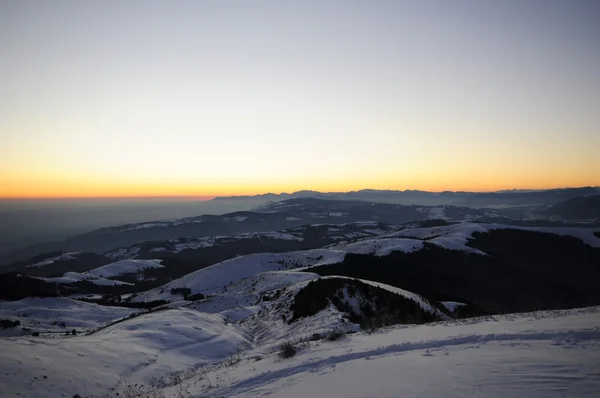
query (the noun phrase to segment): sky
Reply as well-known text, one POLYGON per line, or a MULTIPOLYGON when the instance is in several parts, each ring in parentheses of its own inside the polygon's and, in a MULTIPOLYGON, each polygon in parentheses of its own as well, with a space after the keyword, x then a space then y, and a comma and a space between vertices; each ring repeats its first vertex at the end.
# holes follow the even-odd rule
POLYGON ((468 1, 151 1, 6 1, 0 3, 0 197, 206 196, 302 190, 343 191, 363 188, 485 191, 514 188, 546 188, 600 184, 600 1, 509 0, 496 2, 468 1))

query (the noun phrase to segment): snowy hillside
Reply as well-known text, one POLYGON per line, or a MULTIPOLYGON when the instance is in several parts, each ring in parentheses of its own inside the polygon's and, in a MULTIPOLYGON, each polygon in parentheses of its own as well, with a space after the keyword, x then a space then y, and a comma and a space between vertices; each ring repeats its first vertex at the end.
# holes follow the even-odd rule
MULTIPOLYGON (((6 301, 0 302, 0 319, 20 320, 21 326, 41 333, 50 332, 63 332, 75 329, 79 331, 88 331, 110 322, 128 316, 137 310, 120 307, 110 307, 64 298, 29 298, 17 301, 6 301)), ((18 331, 8 329, 4 332, 14 334, 18 331)))
POLYGON ((345 243, 329 246, 329 248, 343 251, 347 253, 366 254, 372 254, 380 256, 384 256, 394 251, 412 252, 422 249, 424 246, 422 241, 414 239, 392 238, 378 239, 365 239, 350 243, 345 243))
POLYGON ((522 227, 499 224, 475 223, 463 222, 443 226, 422 228, 416 227, 403 227, 393 232, 381 232, 377 236, 355 240, 351 242, 342 242, 328 246, 327 248, 343 251, 347 253, 370 254, 381 256, 387 255, 394 251, 410 252, 420 250, 424 247, 424 243, 432 244, 450 250, 458 250, 483 255, 487 255, 480 250, 467 246, 468 242, 476 232, 484 233, 500 229, 549 233, 561 236, 572 236, 593 247, 600 247, 600 239, 594 234, 597 230, 584 228, 548 227, 522 227))
POLYGON ((71 396, 78 393, 82 396, 106 393, 119 382, 121 376, 131 375, 134 382, 155 383, 162 378, 168 378, 171 371, 187 369, 200 365, 222 360, 249 346, 248 337, 236 327, 225 323, 219 316, 181 309, 148 314, 119 323, 90 335, 81 335, 52 340, 28 337, 0 339, 0 348, 3 354, 0 363, 0 391, 10 397, 21 395, 33 398, 71 396))
POLYGON ((210 294, 250 276, 269 271, 288 270, 298 268, 340 262, 346 254, 340 251, 318 249, 313 250, 283 253, 271 253, 255 254, 237 257, 191 273, 160 287, 138 295, 134 300, 139 301, 166 300, 173 299, 169 291, 173 288, 180 288, 185 287, 191 289, 192 293, 210 294))
POLYGON ((193 251, 200 251, 199 258, 202 258, 201 249, 210 249, 243 247, 249 251, 248 245, 255 246, 254 250, 259 250, 262 246, 266 249, 277 247, 277 243, 285 246, 287 250, 302 247, 306 249, 313 248, 319 248, 335 241, 350 241, 355 239, 375 236, 391 230, 391 226, 375 222, 355 222, 339 224, 319 224, 307 225, 275 231, 242 233, 229 236, 179 237, 163 241, 153 241, 108 251, 104 255, 108 258, 116 260, 139 258, 147 258, 153 256, 177 256, 184 252, 188 255, 193 251))
POLYGON ((66 272, 63 276, 59 277, 38 277, 36 278, 51 283, 68 284, 85 281, 97 285, 111 286, 122 285, 128 285, 130 284, 122 281, 108 279, 100 277, 87 273, 70 272, 66 272))
POLYGON ((189 396, 218 397, 257 397, 267 395, 292 398, 311 396, 342 397, 453 397, 474 396, 497 397, 595 397, 600 391, 600 330, 598 326, 600 318, 597 307, 592 309, 503 316, 485 319, 412 327, 394 328, 371 335, 354 334, 339 342, 317 342, 304 349, 300 347, 294 358, 282 359, 272 354, 259 362, 243 361, 231 368, 220 368, 212 379, 220 381, 210 387, 205 379, 188 386, 189 396))
POLYGON ((132 285, 129 283, 109 278, 113 278, 128 274, 135 274, 139 276, 143 276, 143 271, 150 268, 162 268, 161 260, 124 260, 108 264, 83 273, 73 272, 66 272, 62 277, 39 277, 38 279, 53 283, 68 284, 84 281, 99 285, 109 286, 124 285, 132 285))
POLYGON ((409 228, 381 235, 382 238, 412 238, 422 240, 453 250, 474 250, 465 245, 475 232, 485 233, 491 231, 501 229, 505 229, 546 233, 555 234, 561 236, 569 236, 574 237, 593 247, 600 247, 600 238, 594 235, 597 229, 585 228, 559 227, 524 227, 500 224, 476 223, 472 223, 465 222, 445 226, 425 228, 409 228))
MULTIPOLYGON (((600 239, 594 235, 594 230, 581 228, 537 228, 515 227, 498 224, 458 223, 447 226, 423 228, 399 227, 393 232, 377 230, 379 234, 374 237, 356 238, 350 242, 344 241, 331 245, 324 249, 293 251, 285 253, 261 253, 236 257, 193 272, 153 290, 139 294, 134 300, 138 301, 169 300, 180 299, 170 294, 172 288, 189 288, 194 293, 211 294, 250 276, 265 272, 287 270, 307 270, 311 267, 342 262, 348 253, 365 254, 385 256, 395 251, 409 253, 421 250, 428 244, 433 244, 445 249, 458 250, 486 256, 486 253, 467 245, 473 234, 477 232, 483 233, 500 229, 520 230, 550 233, 575 237, 594 247, 600 247, 600 239)), ((369 222, 356 224, 373 229, 377 228, 377 223, 369 222)), ((124 261, 115 264, 128 263, 124 261)))
POLYGON ((66 252, 56 256, 45 259, 42 261, 29 265, 25 266, 28 268, 35 267, 41 267, 43 266, 52 264, 58 261, 72 260, 77 258, 77 256, 81 253, 79 252, 66 252))
POLYGON ((148 268, 162 268, 161 260, 122 260, 124 261, 119 261, 88 271, 87 274, 102 278, 109 278, 125 274, 136 273, 148 268))
MULTIPOLYGON (((24 337, 0 339, 0 348, 3 354, 0 364, 0 389, 7 396, 47 397, 52 396, 99 396, 113 388, 123 396, 122 380, 133 385, 159 385, 155 392, 167 397, 257 397, 266 395, 293 398, 311 396, 344 397, 415 397, 430 396, 461 397, 467 395, 493 397, 560 397, 569 396, 596 397, 600 389, 600 311, 599 306, 587 309, 519 314, 425 325, 386 328, 372 334, 352 333, 336 341, 318 340, 301 344, 291 336, 287 340, 296 346, 296 354, 290 358, 278 357, 278 340, 256 344, 251 333, 227 322, 219 315, 203 314, 190 309, 176 309, 153 313, 117 324, 88 336, 81 335, 54 340, 24 337)), ((280 325, 273 323, 273 335, 280 325)))

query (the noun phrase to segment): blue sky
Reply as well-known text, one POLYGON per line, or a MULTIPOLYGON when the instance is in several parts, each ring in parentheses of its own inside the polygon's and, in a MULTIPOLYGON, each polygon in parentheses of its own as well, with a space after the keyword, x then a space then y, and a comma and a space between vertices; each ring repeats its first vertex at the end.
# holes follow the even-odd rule
POLYGON ((342 1, 186 1, 26 2, 8 1, 0 3, 0 137, 0 196, 75 196, 216 194, 311 189, 337 190, 366 188, 486 190, 507 188, 600 185, 600 3, 592 1, 382 1, 364 2, 342 1))

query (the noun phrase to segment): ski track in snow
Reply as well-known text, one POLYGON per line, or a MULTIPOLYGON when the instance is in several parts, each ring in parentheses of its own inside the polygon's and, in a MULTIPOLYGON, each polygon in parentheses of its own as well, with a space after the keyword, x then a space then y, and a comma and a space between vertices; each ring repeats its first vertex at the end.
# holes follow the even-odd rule
MULTIPOLYGON (((324 343, 319 347, 301 351, 292 359, 276 360, 264 367, 263 371, 253 369, 254 365, 245 365, 246 369, 239 368, 239 378, 220 388, 206 389, 194 396, 211 397, 245 397, 270 395, 288 397, 311 396, 310 390, 327 397, 370 396, 396 397, 401 396, 465 396, 467 386, 460 384, 447 384, 432 392, 425 386, 399 374, 386 381, 382 394, 375 394, 378 386, 369 386, 372 380, 364 374, 366 364, 371 370, 383 365, 387 369, 399 366, 417 369, 424 366, 423 373, 429 383, 436 384, 436 374, 428 374, 428 367, 443 367, 452 360, 457 379, 466 378, 476 369, 469 366, 471 359, 480 360, 490 369, 488 373, 471 381, 474 396, 585 396, 595 397, 600 391, 600 361, 593 361, 600 353, 600 326, 559 330, 535 330, 552 323, 551 319, 538 318, 536 312, 522 315, 484 321, 470 320, 480 329, 514 329, 510 323, 516 320, 521 329, 530 329, 522 332, 457 334, 438 338, 419 340, 418 336, 452 330, 468 330, 469 322, 445 323, 387 330, 370 336, 352 335, 341 343, 324 343), (498 389, 505 382, 503 372, 494 372, 494 366, 507 368, 507 372, 515 373, 509 378, 510 389, 498 389), (344 380, 346 385, 331 381, 330 389, 323 389, 322 375, 328 375, 327 381, 334 376, 344 380), (556 361, 545 363, 532 362, 539 355, 560 358, 556 361), (575 361, 575 368, 566 370, 562 360, 575 361), (410 341, 389 344, 393 339, 410 341), (538 395, 531 383, 537 383, 538 395), (415 365, 414 361, 429 361, 415 365), (489 355, 494 361, 485 359, 489 355), (404 337, 405 332, 412 336, 404 337), (357 369, 347 370, 350 366, 357 369), (428 333, 419 333, 429 329, 428 333)), ((597 313, 588 316, 588 323, 599 325, 600 317, 597 313)), ((238 377, 238 369, 230 371, 229 379, 238 377)))
POLYGON ((228 387, 222 391, 215 392, 211 397, 228 396, 235 396, 257 387, 266 385, 271 382, 306 372, 317 373, 328 367, 333 367, 348 362, 360 359, 375 360, 379 357, 387 355, 419 350, 426 350, 423 356, 432 356, 431 351, 450 347, 470 344, 476 346, 468 348, 480 348, 480 345, 490 342, 510 342, 521 345, 528 341, 547 340, 553 341, 555 345, 574 345, 573 341, 580 343, 592 340, 600 340, 600 329, 574 332, 547 332, 527 334, 505 334, 473 335, 457 337, 441 340, 426 341, 417 343, 407 342, 355 353, 354 352, 325 358, 313 362, 309 361, 292 367, 262 373, 228 387))

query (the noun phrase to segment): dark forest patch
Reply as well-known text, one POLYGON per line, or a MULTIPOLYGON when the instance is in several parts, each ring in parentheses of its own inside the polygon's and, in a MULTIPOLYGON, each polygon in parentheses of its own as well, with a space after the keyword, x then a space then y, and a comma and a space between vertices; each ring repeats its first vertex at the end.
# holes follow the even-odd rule
POLYGON ((339 310, 348 314, 350 321, 360 324, 364 328, 377 327, 398 324, 418 324, 440 320, 438 316, 422 309, 420 305, 415 302, 381 288, 369 285, 356 280, 337 278, 329 278, 312 281, 297 293, 290 308, 293 313, 290 323, 302 318, 314 315, 328 306, 330 302, 339 310), (360 306, 358 310, 348 302, 348 296, 360 306))
POLYGON ((432 244, 425 243, 425 249, 411 253, 395 252, 383 257, 348 253, 343 262, 311 268, 312 272, 322 275, 340 275, 376 281, 399 287, 422 295, 431 301, 456 301, 470 303, 488 312, 499 313, 581 307, 600 304, 600 249, 591 247, 576 238, 548 233, 505 229, 493 230, 488 233, 475 233, 468 245, 490 254, 483 256, 462 251, 448 250, 432 244))

